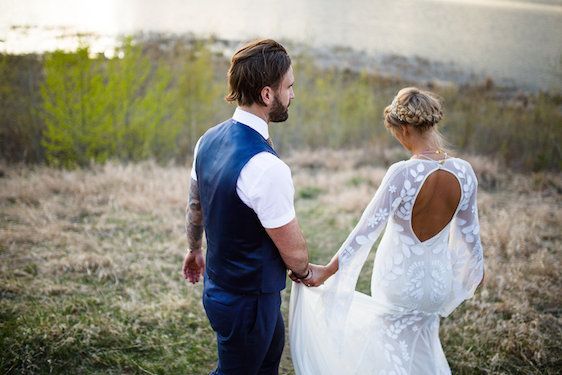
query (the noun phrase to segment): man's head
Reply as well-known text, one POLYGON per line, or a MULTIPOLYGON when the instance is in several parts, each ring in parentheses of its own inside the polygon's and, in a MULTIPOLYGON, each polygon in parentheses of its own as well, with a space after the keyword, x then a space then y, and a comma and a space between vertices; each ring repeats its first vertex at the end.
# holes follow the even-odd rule
POLYGON ((233 55, 228 73, 229 90, 226 100, 230 102, 237 101, 239 106, 248 107, 255 105, 267 108, 267 118, 273 122, 282 122, 288 118, 288 107, 294 96, 293 87, 294 78, 291 66, 291 59, 282 45, 270 39, 264 39, 251 42, 243 46, 233 55))

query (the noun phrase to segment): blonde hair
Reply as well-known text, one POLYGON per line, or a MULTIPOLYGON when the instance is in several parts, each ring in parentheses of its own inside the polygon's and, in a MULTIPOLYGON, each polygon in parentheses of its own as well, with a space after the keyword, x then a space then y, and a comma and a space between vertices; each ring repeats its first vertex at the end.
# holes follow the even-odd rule
POLYGON ((419 133, 428 138, 435 148, 441 149, 445 149, 448 144, 436 126, 443 116, 443 112, 441 100, 436 94, 413 87, 408 87, 400 90, 394 98, 391 104, 384 109, 384 124, 386 128, 393 132, 403 126, 409 125, 416 129, 419 133))

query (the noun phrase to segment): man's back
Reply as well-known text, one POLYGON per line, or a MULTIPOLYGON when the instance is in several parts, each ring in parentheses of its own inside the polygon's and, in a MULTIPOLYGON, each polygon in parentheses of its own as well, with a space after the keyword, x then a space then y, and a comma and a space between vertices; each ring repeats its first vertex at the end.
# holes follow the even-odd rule
POLYGON ((209 130, 201 139, 196 161, 196 171, 201 199, 207 240, 207 276, 224 288, 238 293, 261 292, 265 293, 278 292, 285 287, 285 266, 277 249, 261 224, 257 214, 240 199, 236 187, 241 172, 251 158, 260 153, 266 152, 276 155, 274 151, 260 134, 247 126, 231 119, 209 130))

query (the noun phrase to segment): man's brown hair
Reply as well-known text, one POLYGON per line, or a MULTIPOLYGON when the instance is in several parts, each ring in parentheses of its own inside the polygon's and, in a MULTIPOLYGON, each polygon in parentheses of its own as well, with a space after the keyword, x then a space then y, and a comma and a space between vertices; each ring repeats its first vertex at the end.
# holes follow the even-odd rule
POLYGON ((242 47, 233 55, 228 73, 229 90, 225 99, 230 102, 237 101, 239 105, 249 106, 255 103, 265 105, 261 97, 261 91, 264 87, 269 86, 276 90, 285 74, 289 69, 291 64, 291 60, 287 52, 283 46, 275 41, 270 39, 261 39, 250 42, 242 47))

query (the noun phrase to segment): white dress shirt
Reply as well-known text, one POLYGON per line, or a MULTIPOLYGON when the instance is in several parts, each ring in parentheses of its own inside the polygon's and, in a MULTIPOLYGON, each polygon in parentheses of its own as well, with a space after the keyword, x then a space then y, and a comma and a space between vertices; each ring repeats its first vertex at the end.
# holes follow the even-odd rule
MULTIPOLYGON (((251 158, 241 171, 237 181, 237 193, 241 200, 256 213, 264 228, 278 228, 288 223, 295 217, 294 200, 294 188, 290 168, 279 158, 268 152, 261 152, 251 158)), ((234 120, 255 130, 265 139, 269 138, 268 125, 263 119, 237 107, 233 115, 234 120)), ((195 165, 200 139, 195 146, 191 178, 197 180, 195 165)))

